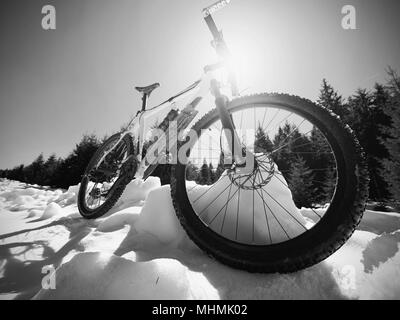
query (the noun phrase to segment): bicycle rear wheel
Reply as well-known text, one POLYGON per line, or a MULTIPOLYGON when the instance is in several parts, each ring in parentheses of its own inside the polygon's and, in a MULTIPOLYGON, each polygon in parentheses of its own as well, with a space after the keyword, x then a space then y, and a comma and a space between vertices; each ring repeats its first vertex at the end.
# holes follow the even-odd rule
POLYGON ((86 169, 80 185, 78 196, 78 206, 80 214, 87 219, 95 219, 107 213, 116 203, 122 194, 127 184, 130 180, 128 176, 134 174, 135 169, 132 161, 126 161, 129 156, 133 154, 133 143, 131 138, 128 134, 120 141, 120 134, 115 134, 105 141, 101 147, 96 152, 90 161, 86 169), (115 148, 103 159, 104 153, 113 148, 115 148))
POLYGON ((299 97, 277 94, 262 94, 236 99, 229 104, 228 109, 244 143, 244 147, 256 155, 253 170, 244 174, 239 173, 230 165, 222 164, 224 144, 220 139, 222 127, 216 109, 210 112, 197 122, 193 128, 200 138, 187 152, 188 158, 186 163, 180 163, 172 168, 171 193, 177 216, 190 237, 199 247, 219 260, 231 266, 254 272, 292 272, 312 265, 321 261, 337 250, 351 235, 361 219, 368 193, 368 177, 363 154, 359 144, 348 126, 344 125, 337 117, 322 107, 299 97))

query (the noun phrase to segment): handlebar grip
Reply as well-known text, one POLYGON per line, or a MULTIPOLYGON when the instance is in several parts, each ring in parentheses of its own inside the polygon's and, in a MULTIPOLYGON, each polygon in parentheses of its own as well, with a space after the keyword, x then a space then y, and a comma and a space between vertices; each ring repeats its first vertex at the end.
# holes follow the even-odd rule
POLYGON ((212 14, 221 9, 229 4, 231 0, 221 0, 204 9, 203 10, 203 14, 205 17, 212 14))

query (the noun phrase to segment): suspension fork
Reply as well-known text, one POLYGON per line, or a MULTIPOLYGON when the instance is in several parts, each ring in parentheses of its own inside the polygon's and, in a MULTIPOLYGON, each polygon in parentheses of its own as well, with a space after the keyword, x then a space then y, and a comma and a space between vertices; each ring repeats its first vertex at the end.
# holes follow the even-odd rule
POLYGON ((254 166, 254 154, 246 148, 245 153, 245 158, 243 155, 243 146, 239 137, 236 130, 232 117, 227 108, 229 101, 227 97, 221 94, 220 90, 220 86, 218 81, 212 78, 211 83, 211 93, 215 98, 215 102, 218 113, 221 120, 222 126, 226 139, 228 143, 229 150, 233 156, 235 172, 241 174, 252 173, 254 166))

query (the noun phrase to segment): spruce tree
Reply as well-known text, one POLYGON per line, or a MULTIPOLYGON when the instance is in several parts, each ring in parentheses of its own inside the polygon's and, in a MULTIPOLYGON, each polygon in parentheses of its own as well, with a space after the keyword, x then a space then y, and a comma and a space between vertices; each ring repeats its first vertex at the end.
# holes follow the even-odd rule
POLYGON ((209 170, 210 182, 213 183, 217 180, 216 178, 216 174, 213 167, 212 163, 210 163, 208 168, 209 170))
POLYGON ((36 184, 42 185, 44 181, 44 171, 45 173, 44 166, 44 158, 42 153, 31 163, 29 172, 31 179, 31 183, 36 184))
POLYGON ((44 178, 44 184, 50 186, 54 185, 54 177, 57 167, 59 164, 58 160, 55 154, 52 154, 46 161, 44 164, 45 177, 44 178))
POLYGON ((209 166, 207 163, 206 159, 205 158, 202 167, 201 165, 200 172, 198 182, 199 184, 204 185, 209 185, 211 182, 210 177, 210 173, 209 166))
POLYGON ((387 87, 390 96, 389 101, 388 108, 385 109, 385 113, 390 119, 391 124, 382 130, 386 137, 384 140, 384 145, 388 153, 388 157, 382 161, 383 167, 383 173, 386 181, 389 186, 389 190, 393 198, 399 201, 400 197, 400 119, 400 78, 394 70, 390 68, 388 71, 389 79, 387 87))
POLYGON ((189 162, 186 166, 186 179, 189 181, 197 181, 199 177, 199 171, 198 169, 193 163, 189 162))
POLYGON ((261 126, 260 123, 256 131, 255 138, 254 147, 255 153, 264 153, 271 152, 273 149, 273 145, 267 134, 265 132, 261 126))
POLYGON ((387 153, 381 141, 382 140, 381 127, 388 125, 388 120, 384 113, 388 102, 388 96, 383 87, 377 84, 373 93, 369 93, 364 89, 359 89, 353 96, 349 98, 348 104, 349 108, 348 120, 366 154, 370 180, 369 185, 369 195, 371 199, 382 201, 388 196, 387 186, 382 177, 382 169, 381 160, 387 153))
POLYGON ((334 90, 334 88, 328 83, 326 79, 323 79, 319 97, 317 101, 319 104, 337 114, 341 119, 345 119, 346 117, 346 109, 344 105, 342 96, 338 94, 338 92, 334 90))
POLYGON ((308 168, 304 159, 298 156, 296 161, 291 164, 288 182, 289 187, 292 193, 293 200, 298 208, 305 207, 312 207, 314 200, 313 175, 312 170, 308 168))
POLYGON ((215 172, 215 176, 216 182, 219 179, 224 172, 225 171, 224 160, 224 155, 225 154, 221 153, 217 168, 215 172))
POLYGON ((325 202, 321 204, 324 204, 328 202, 332 199, 333 195, 336 185, 337 178, 336 177, 336 172, 333 167, 329 169, 325 172, 325 174, 324 181, 322 189, 323 192, 320 199, 318 200, 321 202, 325 202))

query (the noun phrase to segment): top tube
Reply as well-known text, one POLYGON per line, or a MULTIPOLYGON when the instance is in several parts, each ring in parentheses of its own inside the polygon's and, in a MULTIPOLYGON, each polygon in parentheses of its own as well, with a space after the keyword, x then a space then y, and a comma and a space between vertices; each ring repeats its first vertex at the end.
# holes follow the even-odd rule
POLYGON ((191 91, 197 87, 200 84, 201 80, 198 80, 188 87, 177 94, 171 97, 165 101, 158 105, 146 110, 146 111, 150 111, 155 109, 167 103, 171 103, 172 102, 179 97, 191 91))

